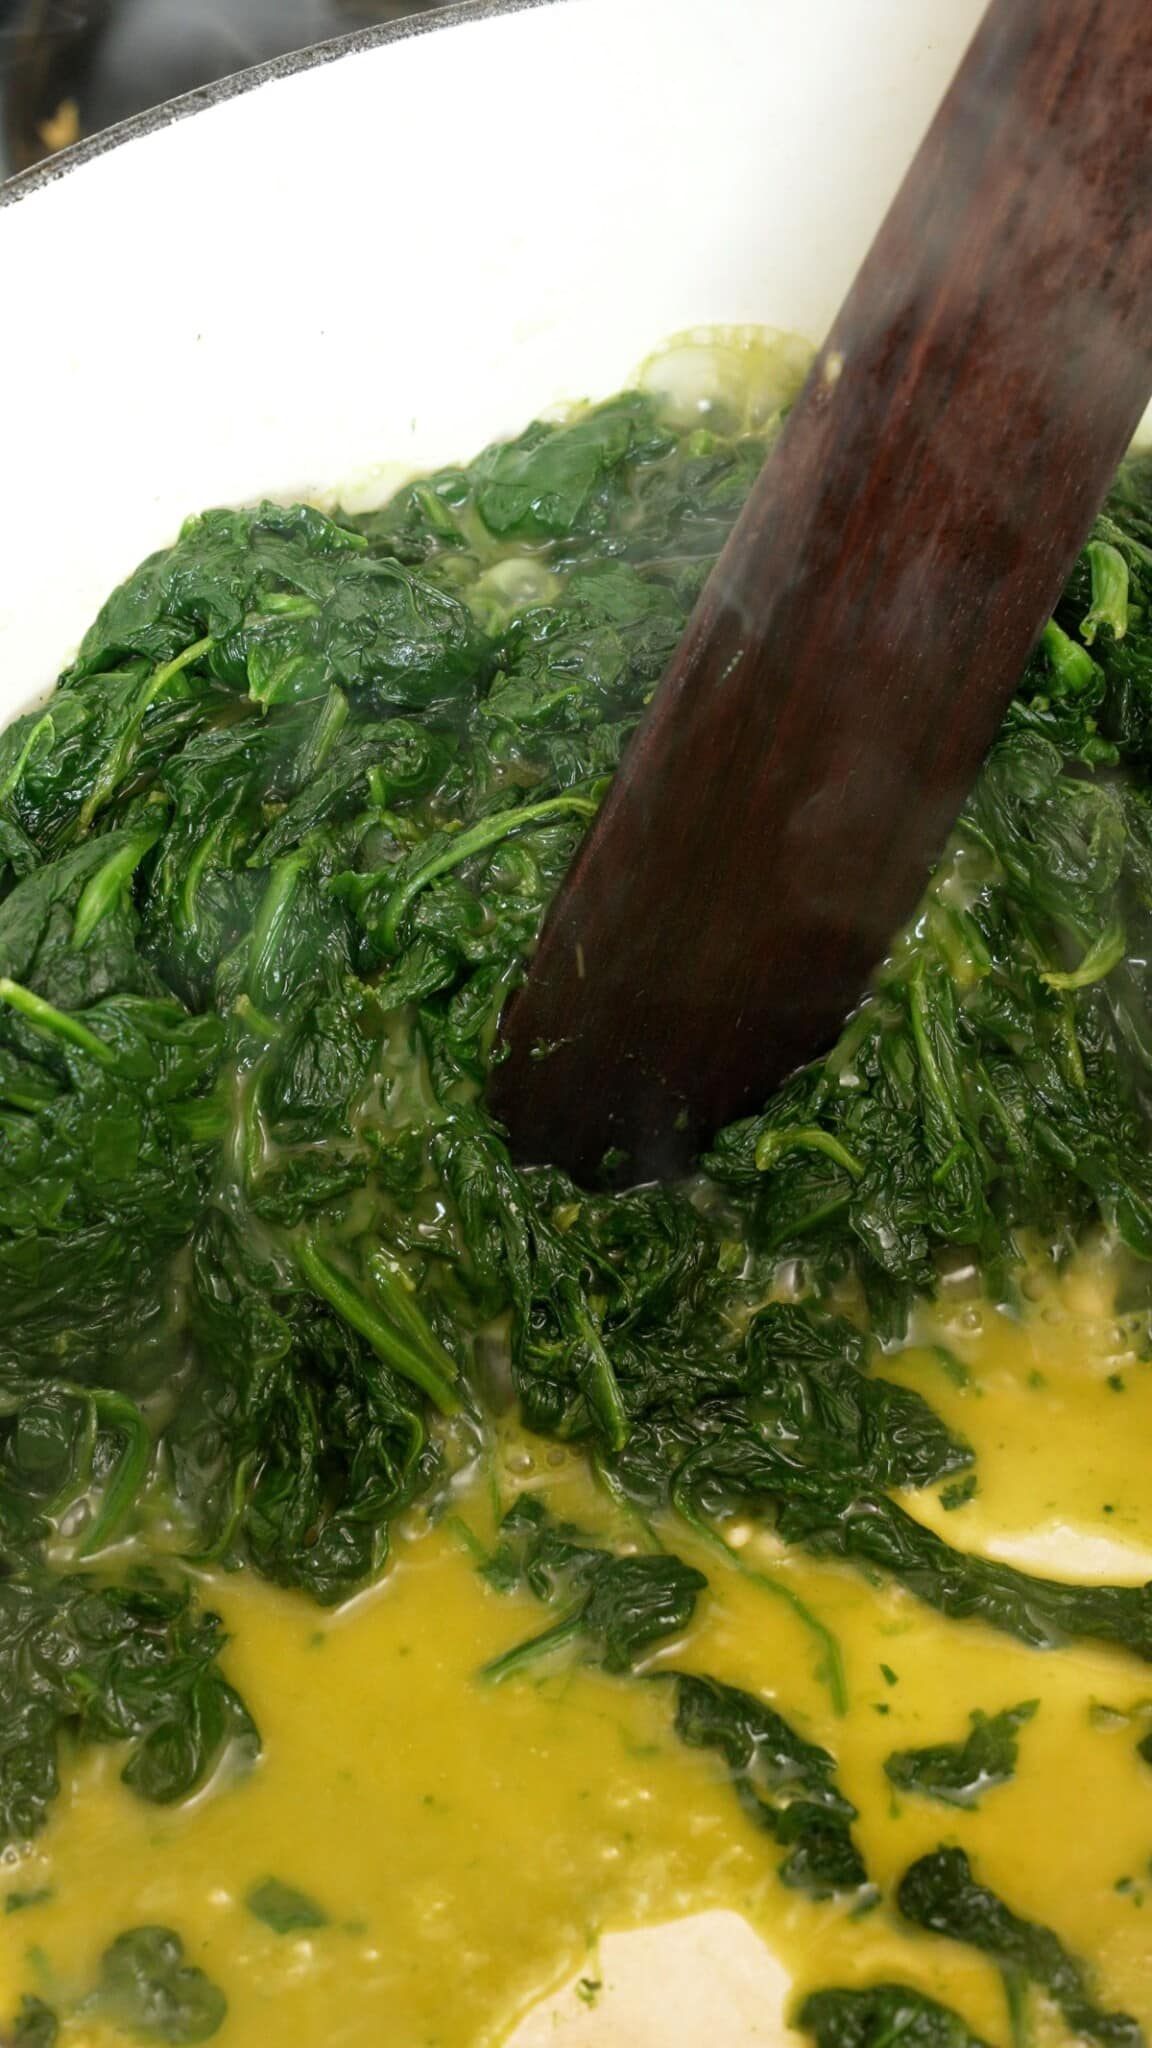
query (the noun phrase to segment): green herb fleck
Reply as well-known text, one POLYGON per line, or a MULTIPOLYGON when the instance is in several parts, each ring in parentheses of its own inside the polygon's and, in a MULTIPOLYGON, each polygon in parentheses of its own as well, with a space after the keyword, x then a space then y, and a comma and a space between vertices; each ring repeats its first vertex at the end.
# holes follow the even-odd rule
POLYGON ((329 1924, 329 1915, 307 1894, 274 1878, 267 1878, 250 1888, 245 1899, 247 1910, 280 1936, 314 1930, 329 1924))

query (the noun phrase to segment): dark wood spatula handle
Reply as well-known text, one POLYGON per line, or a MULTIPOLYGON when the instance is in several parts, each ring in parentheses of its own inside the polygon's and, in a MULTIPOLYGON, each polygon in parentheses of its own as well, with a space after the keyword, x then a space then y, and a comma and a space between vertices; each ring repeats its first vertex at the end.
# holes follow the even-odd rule
POLYGON ((1152 389, 1152 0, 994 0, 891 209, 690 622, 686 635, 545 926, 535 961, 505 1020, 508 1060, 496 1073, 495 1100, 519 1155, 593 1173, 608 1146, 624 1148, 636 1176, 679 1168, 699 1134, 758 1102, 794 1066, 825 1048, 921 891, 1152 389))

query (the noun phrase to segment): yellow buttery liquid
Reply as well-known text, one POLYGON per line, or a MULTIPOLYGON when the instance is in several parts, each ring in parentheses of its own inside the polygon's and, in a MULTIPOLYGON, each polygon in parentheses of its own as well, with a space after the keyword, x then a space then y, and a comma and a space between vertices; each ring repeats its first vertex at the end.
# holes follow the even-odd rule
MULTIPOLYGON (((65 1789, 49 1827, 26 1854, 0 1865, 0 1890, 53 1889, 49 1901, 0 1918, 0 2016, 27 1990, 65 2007, 94 1982, 102 1948, 126 1926, 170 1924, 229 1998, 219 2048, 495 2048, 535 2001, 581 1971, 592 2002, 602 1935, 719 1906, 744 1915, 802 1989, 900 1977, 955 2005, 987 2041, 1008 2040, 1004 1989, 994 1966, 965 1948, 902 1927, 888 1903, 863 1916, 786 1891, 776 1876, 777 1851, 742 1813, 719 1765, 676 1743, 665 1688, 573 1670, 483 1687, 474 1676, 483 1660, 542 1627, 547 1615, 532 1599, 500 1597, 479 1578, 457 1528, 414 1532, 377 1591, 335 1616, 244 1576, 210 1580, 203 1591, 233 1631, 223 1664, 260 1723, 265 1753, 252 1775, 171 1812, 144 1805, 119 1784, 117 1756, 101 1750, 65 1757, 65 1789), (271 1876, 309 1893, 329 1922, 304 1934, 277 1935, 245 1907, 250 1887, 271 1876)), ((1084 1646, 1040 1654, 977 1624, 949 1624, 901 1590, 788 1553, 746 1530, 743 1554, 801 1594, 841 1640, 851 1700, 845 1716, 833 1713, 812 1638, 789 1606, 668 1530, 677 1550, 701 1563, 711 1581, 689 1641, 666 1659, 760 1692, 836 1756, 870 1874, 887 1894, 911 1859, 942 1842, 961 1842, 988 1883, 1096 1965, 1101 2002, 1152 2022, 1152 1771, 1135 1746, 1152 1727, 1152 1670, 1127 1654, 1084 1646), (882 1766, 892 1748, 962 1738, 970 1709, 996 1710, 1032 1698, 1041 1706, 1021 1732, 1017 1776, 968 1814, 893 1792, 882 1766)), ((1065 1281, 1040 1284, 1016 1321, 965 1299, 924 1312, 914 1344, 882 1369, 920 1388, 977 1449, 979 1492, 949 1513, 933 1493, 907 1504, 960 1545, 988 1553, 1048 1530, 1046 1568, 1065 1576, 1149 1576, 1152 1519, 1145 1447, 1152 1438, 1152 1374, 1112 1315, 1107 1265, 1087 1257, 1065 1281), (1130 1569, 1085 1570, 1089 1540, 1121 1546, 1130 1569)), ((628 1534, 576 1458, 509 1439, 497 1467, 506 1498, 527 1483, 587 1527, 628 1534)), ((477 1480, 457 1510, 486 1541, 493 1525, 487 1484, 477 1480)), ((109 2048, 119 2038, 75 2017, 62 2030, 67 2048, 109 2048)), ((779 2038, 779 2017, 751 2016, 747 2041, 779 2038)), ((1061 2039, 1059 2022, 1034 2000, 1036 2039, 1061 2039)), ((679 2044, 674 2013, 660 2038, 679 2044)))

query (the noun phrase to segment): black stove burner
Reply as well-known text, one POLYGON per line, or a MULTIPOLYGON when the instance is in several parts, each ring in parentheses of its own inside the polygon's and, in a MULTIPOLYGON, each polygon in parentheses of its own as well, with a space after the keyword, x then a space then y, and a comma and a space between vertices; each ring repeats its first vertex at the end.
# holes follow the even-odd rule
POLYGON ((446 5, 449 0, 0 0, 3 129, 9 170, 24 169, 64 145, 165 100, 253 64, 362 27, 446 5))

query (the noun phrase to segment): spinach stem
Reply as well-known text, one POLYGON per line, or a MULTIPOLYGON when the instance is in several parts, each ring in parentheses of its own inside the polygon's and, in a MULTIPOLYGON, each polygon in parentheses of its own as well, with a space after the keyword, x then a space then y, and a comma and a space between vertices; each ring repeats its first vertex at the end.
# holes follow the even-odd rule
POLYGON ((776 1126, 763 1133, 756 1145, 755 1164, 758 1171, 768 1172, 783 1155, 792 1150, 806 1150, 822 1152, 857 1180, 863 1178, 864 1166, 836 1136, 818 1126, 776 1126))
POLYGON ((963 1142, 964 1133, 931 1041, 928 1018, 928 1005, 923 966, 920 962, 910 981, 908 990, 909 1010, 913 1039, 926 1084, 934 1097, 954 1141, 963 1142))
POLYGON ((373 1282, 381 1296, 390 1319, 426 1361, 430 1370, 450 1386, 457 1376, 456 1361, 436 1336, 416 1302, 413 1288, 400 1262, 388 1253, 377 1251, 369 1256, 368 1265, 373 1282))
POLYGON ((221 819, 199 842, 187 863, 176 900, 185 930, 189 936, 195 936, 199 928, 197 898, 200 882, 207 867, 212 860, 222 839, 227 820, 221 819))
POLYGON ((489 1553, 464 1518, 456 1513, 446 1517, 442 1525, 457 1541, 477 1568, 481 1568, 489 1562, 489 1553))
POLYGON ((247 976, 248 992, 252 1002, 258 1006, 264 1001, 279 945, 291 918, 296 891, 309 858, 305 852, 297 850, 274 864, 260 904, 252 934, 247 976))
POLYGON ((489 1684, 498 1684, 535 1663, 549 1652, 573 1639, 579 1631, 583 1609, 578 1608, 546 1630, 522 1642, 483 1665, 477 1675, 489 1684))
POLYGON ((1000 1972, 1008 2014, 1011 2048, 1030 2048, 1032 2037, 1029 2008, 1029 1988, 1026 1976, 1018 1964, 1004 1964, 1000 1972))
POLYGON ((629 1437, 629 1419, 614 1370, 595 1324, 585 1309, 575 1285, 569 1283, 564 1288, 572 1318, 589 1353, 591 1366, 587 1374, 587 1397, 608 1437, 611 1448, 615 1451, 623 1449, 629 1437))
POLYGON ((848 1711, 849 1694, 841 1649, 837 1637, 795 1591, 767 1572, 747 1564, 697 1508, 680 1487, 673 1487, 672 1502, 675 1510, 711 1551, 723 1558, 729 1567, 760 1588, 787 1603, 820 1644, 823 1659, 817 1669, 817 1676, 827 1687, 834 1712, 841 1717, 848 1711))
POLYGON ((1047 971, 1042 974, 1041 979, 1054 989, 1061 991, 1074 991, 1091 985, 1105 978, 1124 958, 1127 948, 1126 927, 1117 916, 1107 924, 1088 948, 1076 968, 1068 971, 1047 971))
POLYGON ((55 737, 55 724, 51 711, 47 710, 32 725, 12 767, 0 785, 0 800, 5 799, 19 783, 38 742, 43 740, 46 748, 50 747, 55 737))
POLYGON ((322 705, 316 723, 302 744, 294 774, 296 789, 302 789, 317 776, 336 742, 349 714, 348 699, 336 684, 332 684, 322 705))
POLYGON ((1079 631, 1085 645, 1092 646, 1100 626, 1107 626, 1114 639, 1121 640, 1127 632, 1130 581, 1128 566, 1121 552, 1107 540, 1093 539, 1087 545, 1085 551, 1090 565, 1092 597, 1091 607, 1080 622, 1079 631))
POLYGON ((1064 631, 1054 620, 1049 620, 1042 632, 1041 643, 1061 692, 1074 696, 1091 687, 1097 672, 1095 663, 1085 648, 1064 631))
POLYGON ((78 949, 86 945, 101 921, 131 879, 144 856, 157 843, 161 829, 157 826, 135 834, 90 877, 80 896, 73 923, 72 944, 78 949))
POLYGON ((136 1404, 126 1397, 110 1390, 96 1389, 88 1396, 99 1428, 117 1432, 124 1440, 124 1448, 115 1470, 104 1489, 102 1501, 79 1552, 81 1557, 88 1557, 106 1547, 119 1532, 141 1488, 151 1461, 153 1444, 146 1422, 136 1404))
POLYGON ((97 774, 79 813, 78 830, 81 835, 87 832, 96 814, 119 787, 134 752, 147 711, 175 677, 211 649, 214 643, 213 636, 205 636, 192 644, 171 660, 151 671, 143 681, 117 739, 97 774))
POLYGON ((538 823, 550 817, 567 814, 593 816, 598 808, 597 798, 567 794, 541 802, 494 814, 461 831, 445 849, 416 867, 406 880, 391 891, 384 905, 376 935, 384 952, 393 953, 397 948, 399 926, 418 895, 430 884, 476 854, 487 850, 523 827, 538 823))
POLYGON ((356 1286, 322 1256, 312 1239, 306 1238, 295 1249, 301 1273, 312 1291, 370 1343, 379 1356, 429 1397, 442 1415, 449 1416, 459 1411, 460 1399, 449 1380, 429 1359, 410 1344, 359 1291, 356 1286))
POLYGON ((6 1002, 24 1018, 32 1028, 45 1037, 65 1040, 106 1067, 117 1065, 117 1054, 113 1049, 72 1015, 58 1009, 19 983, 7 977, 0 977, 0 1001, 6 1002))

